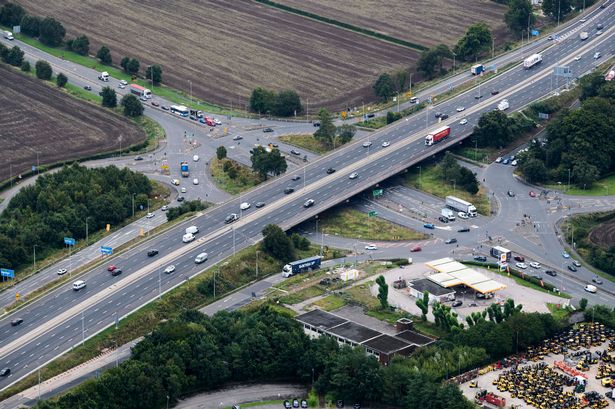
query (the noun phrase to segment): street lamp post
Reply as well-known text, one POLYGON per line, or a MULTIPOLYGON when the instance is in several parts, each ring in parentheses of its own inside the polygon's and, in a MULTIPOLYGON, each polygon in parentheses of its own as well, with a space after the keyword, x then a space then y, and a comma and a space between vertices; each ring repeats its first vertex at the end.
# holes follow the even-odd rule
POLYGON ((133 219, 135 215, 135 197, 136 193, 132 193, 132 215, 133 219))
POLYGON ((89 231, 88 220, 90 216, 87 216, 85 220, 86 230, 86 245, 88 244, 89 240, 89 231))
POLYGON ((37 271, 36 270, 36 250, 37 244, 34 244, 33 247, 33 272, 37 271))
POLYGON ((259 271, 258 260, 259 252, 257 249, 256 254, 256 278, 258 278, 259 271))
POLYGON ((420 166, 418 166, 419 170, 419 189, 423 188, 422 187, 422 167, 420 166))

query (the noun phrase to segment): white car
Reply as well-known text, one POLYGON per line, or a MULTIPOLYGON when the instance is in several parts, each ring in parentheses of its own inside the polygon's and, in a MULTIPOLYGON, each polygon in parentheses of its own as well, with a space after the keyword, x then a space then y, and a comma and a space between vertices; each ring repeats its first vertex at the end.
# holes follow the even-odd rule
POLYGON ((363 143, 362 146, 366 148, 372 146, 372 142, 371 141, 367 141, 363 143))
POLYGON ((186 191, 187 191, 185 187, 182 187, 181 189, 181 193, 186 193, 186 191))
POLYGON ((118 88, 123 89, 125 89, 126 86, 125 85, 120 83, 118 86, 118 88))
POLYGON ((516 267, 522 269, 526 269, 528 267, 525 263, 521 262, 517 262, 519 263, 516 263, 516 267))
POLYGON ((252 205, 248 202, 243 202, 242 204, 241 202, 240 209, 242 210, 246 210, 250 208, 251 206, 252 205))
POLYGON ((199 182, 198 178, 194 178, 193 180, 193 184, 196 185, 200 184, 199 183, 199 182))
POLYGON ((456 109, 457 112, 461 112, 465 110, 465 107, 461 106, 456 109))
POLYGON ((462 219, 468 219, 469 217, 467 213, 463 212, 458 212, 458 217, 462 219))
POLYGON ((592 285, 586 285, 584 288, 585 291, 592 293, 596 293, 598 288, 592 285))
POLYGON ((602 35, 603 32, 600 30, 596 32, 596 36, 598 36, 602 35))
POLYGON ((376 245, 370 244, 365 246, 365 250, 376 250, 378 249, 376 245))
POLYGON ((518 164, 518 159, 517 161, 516 159, 512 161, 511 164, 513 166, 517 166, 518 164))
POLYGON ((146 218, 152 218, 156 215, 153 213, 149 212, 148 214, 147 212, 146 218))
POLYGON ((541 264, 537 262, 531 262, 529 263, 530 267, 537 269, 540 269, 541 268, 541 264))
POLYGON ((596 52, 593 57, 595 59, 599 59, 601 57, 601 53, 600 52, 596 52))
POLYGON ((124 86, 128 84, 129 83, 125 80, 121 80, 119 81, 120 85, 124 85, 124 86))
POLYGON ((198 159, 200 159, 198 155, 194 155, 193 157, 193 161, 196 162, 200 160, 198 159))
POLYGON ((58 275, 63 275, 67 273, 67 269, 63 268, 61 270, 60 268, 57 272, 58 275))
POLYGON ((390 142, 386 141, 384 141, 381 146, 383 147, 387 147, 390 146, 390 142))
POLYGON ((462 119, 459 123, 460 125, 464 125, 468 123, 468 120, 466 118, 462 119))
POLYGON ((175 267, 174 265, 170 265, 164 270, 165 274, 170 274, 174 272, 175 271, 175 267))
POLYGON ((574 59, 575 61, 579 61, 581 58, 580 54, 578 57, 577 55, 574 59))
POLYGON ((161 208, 161 211, 166 211, 168 210, 168 206, 167 205, 163 205, 161 208))
POLYGON ((222 123, 219 119, 215 118, 213 120, 216 125, 222 125, 222 123))
POLYGON ((502 157, 498 157, 495 161, 495 163, 500 163, 504 160, 503 159, 502 157))
POLYGON ((354 172, 349 175, 349 179, 356 179, 358 177, 358 173, 356 172, 354 172))

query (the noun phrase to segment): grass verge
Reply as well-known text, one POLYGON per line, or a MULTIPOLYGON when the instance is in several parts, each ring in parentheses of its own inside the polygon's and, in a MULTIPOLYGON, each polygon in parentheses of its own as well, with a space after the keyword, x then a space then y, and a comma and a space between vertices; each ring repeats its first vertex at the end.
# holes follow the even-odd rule
POLYGON ((279 299, 281 303, 294 305, 304 301, 311 298, 319 296, 324 294, 324 290, 317 286, 311 286, 284 296, 279 299))
POLYGON ((590 196, 606 196, 615 194, 615 174, 601 179, 597 181, 589 188, 579 188, 578 186, 572 185, 568 188, 567 184, 563 183, 559 184, 551 184, 545 185, 546 188, 559 191, 569 195, 590 196))
POLYGON ((414 188, 419 189, 436 196, 444 199, 447 195, 452 195, 472 203, 476 207, 478 212, 484 215, 489 215, 491 209, 487 194, 482 186, 476 195, 472 195, 465 191, 456 189, 456 183, 450 183, 454 180, 443 182, 437 171, 437 166, 434 164, 420 166, 420 170, 417 166, 411 168, 403 175, 404 185, 414 188))
POLYGON ((319 300, 312 304, 326 311, 332 311, 340 308, 347 305, 347 300, 340 296, 335 294, 333 294, 319 300))
POLYGON ((421 240, 429 236, 413 230, 376 217, 369 217, 367 214, 354 209, 338 207, 333 209, 325 212, 319 216, 319 226, 328 234, 340 235, 345 237, 369 240, 421 240))
POLYGON ((547 307, 553 316, 556 320, 563 323, 567 323, 569 318, 573 311, 573 309, 569 307, 557 304, 547 303, 547 307))
POLYGON ((159 141, 165 138, 166 135, 164 129, 156 122, 150 118, 143 116, 133 119, 133 122, 140 126, 147 135, 146 145, 143 151, 148 152, 156 149, 159 145, 159 141))
POLYGON ((252 172, 252 170, 246 166, 227 158, 220 160, 215 158, 210 161, 209 168, 211 177, 218 188, 234 195, 247 190, 261 183, 259 176, 252 172), (235 170, 236 174, 235 178, 231 178, 228 173, 224 171, 225 163, 228 163, 237 170, 235 170))
POLYGON ((314 136, 310 134, 291 134, 289 135, 284 135, 279 137, 280 141, 290 145, 298 147, 315 153, 322 154, 329 152, 331 149, 314 138, 314 136))

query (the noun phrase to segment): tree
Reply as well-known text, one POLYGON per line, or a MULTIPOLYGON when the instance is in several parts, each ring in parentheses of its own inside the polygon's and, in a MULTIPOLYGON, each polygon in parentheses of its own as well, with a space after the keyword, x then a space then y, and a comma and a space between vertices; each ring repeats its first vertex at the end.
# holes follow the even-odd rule
POLYGON ((56 85, 61 88, 62 87, 64 87, 68 81, 68 79, 63 73, 59 73, 56 78, 56 85))
POLYGON ((592 186, 598 179, 600 175, 598 169, 595 165, 588 163, 584 161, 580 161, 575 164, 572 170, 572 177, 575 181, 578 187, 585 189, 592 186))
POLYGON ((267 114, 274 112, 275 104, 276 97, 274 92, 260 87, 256 87, 252 92, 250 98, 250 109, 254 112, 262 113, 267 114))
POLYGON ((314 138, 321 143, 329 148, 333 147, 333 141, 335 137, 336 132, 336 128, 332 120, 331 115, 326 108, 321 108, 319 112, 319 116, 320 126, 314 134, 314 138))
POLYGON ((2 61, 6 61, 9 51, 9 50, 4 44, 0 43, 0 58, 2 61))
POLYGON ((39 37, 40 41, 47 45, 52 47, 56 47, 60 45, 65 37, 66 31, 62 24, 53 18, 51 17, 45 17, 40 24, 40 35, 39 37))
POLYGON ((121 101, 122 108, 123 106, 124 115, 131 117, 135 117, 143 115, 144 108, 141 102, 135 95, 129 94, 125 94, 121 101))
POLYGON ((510 0, 508 3, 508 10, 503 18, 511 32, 517 33, 526 28, 533 25, 535 22, 535 17, 532 11, 532 6, 529 0, 510 0))
POLYGON ((254 172, 258 173, 262 180, 266 180, 269 173, 276 175, 278 175, 286 171, 287 165, 285 158, 281 156, 279 149, 274 149, 270 152, 267 152, 264 147, 258 146, 251 150, 251 156, 252 168, 254 172))
POLYGON ((128 72, 128 66, 130 62, 130 58, 126 57, 123 57, 120 62, 120 65, 127 74, 128 72))
POLYGON ((400 69, 393 74, 393 80, 395 84, 397 92, 402 93, 408 90, 409 83, 410 77, 408 70, 404 69, 400 69))
POLYGON ((265 252, 274 258, 285 263, 294 260, 296 257, 294 248, 291 240, 279 226, 273 224, 269 224, 262 230, 263 238, 262 246, 264 252, 265 252))
POLYGON ((227 151, 225 147, 223 146, 219 146, 216 150, 216 156, 218 160, 222 160, 227 157, 227 151))
POLYGON ((337 134, 337 139, 339 146, 350 142, 356 133, 356 126, 347 124, 344 124, 337 128, 336 132, 337 134))
POLYGON ((419 308, 421 311, 421 317, 423 321, 427 321, 427 316, 429 305, 429 293, 426 289, 423 293, 422 298, 417 298, 416 304, 419 308))
POLYGON ((112 56, 110 51, 109 48, 103 45, 100 48, 97 52, 96 57, 102 64, 107 65, 111 65, 112 63, 112 56))
POLYGON ((388 284, 387 284, 383 275, 381 275, 377 277, 376 282, 378 285, 378 294, 377 298, 379 299, 381 306, 382 309, 386 309, 389 307, 388 300, 388 284))
POLYGON ((23 61, 21 66, 21 70, 25 72, 30 72, 31 70, 31 66, 29 62, 27 61, 23 61))
POLYGON ((543 0, 542 5, 542 10, 546 16, 550 16, 552 20, 557 21, 563 20, 572 10, 573 4, 573 0, 543 0))
POLYGON ((439 57, 437 52, 433 49, 429 49, 422 52, 420 57, 417 63, 417 70, 429 79, 433 78, 437 66, 439 62, 439 57))
POLYGON ((159 85, 162 81, 162 70, 160 66, 158 65, 152 65, 147 67, 146 72, 146 79, 150 79, 152 79, 153 83, 155 85, 159 85), (152 74, 153 76, 153 80, 152 78, 152 74))
POLYGON ((38 37, 40 34, 40 30, 41 18, 37 16, 33 16, 25 15, 21 21, 21 32, 31 37, 38 37))
POLYGON ((544 182, 547 178, 547 170, 544 164, 544 162, 538 159, 530 159, 520 164, 522 165, 520 167, 524 175, 530 183, 537 183, 544 182))
POLYGON ((475 174, 470 170, 466 167, 460 166, 459 169, 459 175, 458 184, 465 190, 474 196, 479 190, 479 184, 475 174))
POLYGON ((24 60, 24 52, 17 46, 15 46, 11 48, 11 50, 7 53, 5 61, 9 64, 17 67, 21 66, 24 60))
POLYGON ((108 86, 104 86, 101 93, 102 98, 102 102, 101 103, 103 107, 115 108, 117 105, 117 95, 114 89, 108 86))
POLYGON ((84 56, 88 55, 89 49, 89 40, 87 36, 83 35, 82 35, 70 41, 70 45, 69 49, 79 54, 84 56))
POLYGON ((44 80, 50 80, 52 76, 52 69, 50 64, 46 61, 42 60, 38 60, 35 65, 35 70, 37 78, 44 80))
POLYGON ((391 76, 387 73, 382 73, 373 85, 373 89, 376 96, 380 97, 385 103, 391 96, 395 95, 396 91, 396 87, 391 76))
POLYGON ((296 115, 302 111, 302 107, 301 103, 300 98, 296 91, 290 90, 284 90, 280 91, 276 97, 275 104, 275 111, 276 115, 284 117, 289 116, 296 115))
POLYGON ((0 10, 0 24, 10 27, 14 26, 19 25, 26 13, 22 6, 14 3, 5 3, 0 10))
POLYGON ((491 49, 492 41, 492 37, 488 26, 484 23, 477 23, 470 26, 467 30, 464 36, 460 39, 455 47, 455 53, 458 59, 471 61, 475 60, 487 50, 491 49))
POLYGON ((139 72, 140 64, 139 60, 132 58, 128 63, 126 68, 128 73, 132 75, 136 75, 139 72))
POLYGON ((511 121, 504 112, 497 110, 499 111, 490 111, 482 115, 479 120, 477 126, 473 129, 473 134, 479 146, 484 147, 490 146, 499 148, 509 143, 513 138, 513 134, 511 128, 511 121))
POLYGON ((361 403, 371 401, 376 402, 382 397, 383 383, 383 370, 376 359, 372 356, 367 356, 362 348, 358 348, 352 349, 348 347, 343 347, 333 363, 330 376, 331 382, 331 393, 337 399, 361 403))

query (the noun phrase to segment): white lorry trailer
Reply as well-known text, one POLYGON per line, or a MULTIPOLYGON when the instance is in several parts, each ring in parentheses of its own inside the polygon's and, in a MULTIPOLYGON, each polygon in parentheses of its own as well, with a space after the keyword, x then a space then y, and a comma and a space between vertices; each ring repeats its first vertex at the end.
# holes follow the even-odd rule
POLYGON ((529 69, 538 64, 542 62, 542 55, 537 53, 533 54, 525 59, 524 58, 523 65, 524 69, 529 69))
POLYGON ((477 217, 477 211, 474 205, 469 202, 453 196, 446 196, 445 203, 447 207, 454 210, 463 212, 467 214, 471 217, 477 217))

